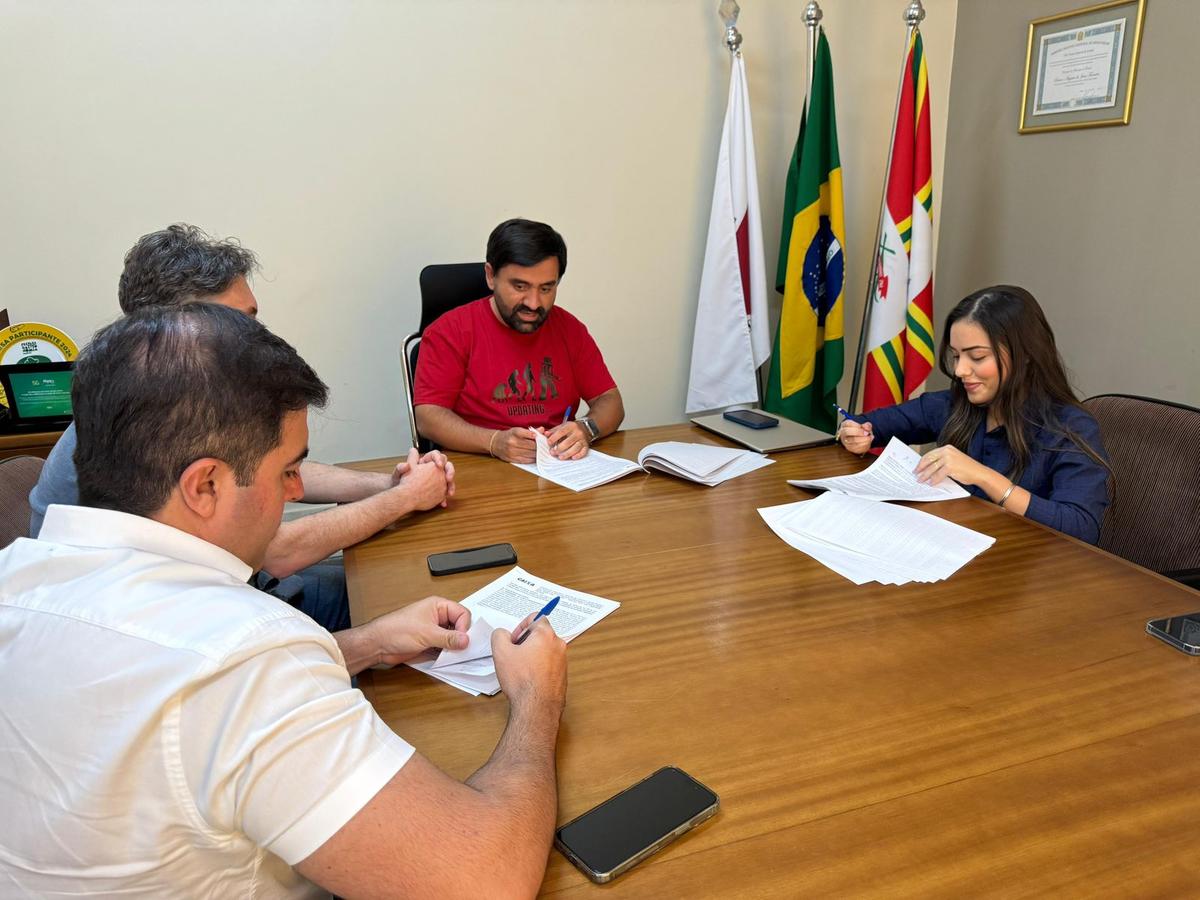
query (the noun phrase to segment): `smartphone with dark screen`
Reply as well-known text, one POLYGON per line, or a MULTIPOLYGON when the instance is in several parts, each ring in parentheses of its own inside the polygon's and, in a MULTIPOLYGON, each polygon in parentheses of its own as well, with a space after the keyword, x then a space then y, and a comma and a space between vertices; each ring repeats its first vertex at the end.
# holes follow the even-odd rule
POLYGON ((430 573, 435 576, 452 574, 495 566, 516 564, 517 556, 511 543, 498 543, 485 546, 431 554, 427 558, 430 573))
POLYGON ((1180 616, 1150 620, 1146 627, 1146 632, 1188 655, 1200 655, 1200 612, 1180 616))
POLYGON ((753 410, 730 410, 723 413, 724 419, 755 429, 764 429, 778 426, 778 419, 753 410))
POLYGON ((664 767, 561 827, 556 831, 555 846, 594 882, 603 883, 610 881, 687 831, 716 814, 719 808, 719 799, 715 793, 677 767, 664 767))

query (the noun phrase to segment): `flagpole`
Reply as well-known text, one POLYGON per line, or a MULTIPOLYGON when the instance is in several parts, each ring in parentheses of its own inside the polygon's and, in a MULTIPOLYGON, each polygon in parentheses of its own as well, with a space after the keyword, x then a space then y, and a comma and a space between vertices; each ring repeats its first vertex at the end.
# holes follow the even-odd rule
POLYGON ((741 34, 736 27, 736 23, 740 10, 736 2, 723 2, 717 12, 722 18, 726 26, 725 39, 725 44, 732 55, 740 55, 740 49, 743 39, 741 34))
POLYGON ((807 72, 805 109, 807 110, 811 97, 812 81, 817 51, 818 30, 824 14, 817 0, 811 0, 807 4, 804 11, 804 19, 808 37, 808 68, 807 72))
MULTIPOLYGON (((740 46, 743 42, 743 38, 736 25, 740 10, 736 0, 723 0, 718 9, 718 14, 722 19, 726 27, 724 42, 731 55, 731 66, 735 57, 741 56, 740 46)), ((754 378, 757 395, 756 405, 761 408, 763 404, 764 392, 762 367, 760 366, 754 371, 754 378)))
MULTIPOLYGON (((883 219, 887 201, 887 183, 891 169, 898 113, 903 86, 903 75, 898 87, 891 127, 888 138, 888 152, 884 172, 883 186, 872 260, 864 305, 864 311, 850 397, 847 405, 850 412, 855 411, 866 356, 869 325, 873 303, 878 287, 878 277, 880 262, 880 244, 882 239, 883 219)), ((902 67, 907 66, 908 48, 914 33, 927 14, 920 0, 911 0, 904 12, 903 17, 907 27, 902 67)))

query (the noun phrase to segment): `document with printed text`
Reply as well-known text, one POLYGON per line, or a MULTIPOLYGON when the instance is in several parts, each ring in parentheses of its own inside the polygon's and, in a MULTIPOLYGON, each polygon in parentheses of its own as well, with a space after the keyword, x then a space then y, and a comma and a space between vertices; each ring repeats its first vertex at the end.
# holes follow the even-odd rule
POLYGON ((714 487, 723 482, 775 463, 772 459, 754 451, 729 448, 706 444, 670 441, 647 445, 639 454, 638 461, 645 470, 656 469, 681 478, 714 487))
POLYGON ((797 487, 824 490, 879 501, 898 500, 921 501, 938 501, 970 497, 969 493, 950 478, 937 485, 924 484, 918 481, 914 472, 921 458, 919 454, 894 436, 879 457, 866 469, 856 474, 809 480, 789 480, 789 484, 797 487))
POLYGON ((618 608, 620 604, 615 601, 577 591, 534 576, 517 566, 462 601, 463 605, 471 611, 470 643, 465 650, 429 651, 406 664, 473 695, 498 693, 500 689, 491 652, 492 631, 498 627, 512 631, 528 615, 539 612, 554 596, 561 598, 546 620, 562 640, 569 642, 618 608))
POLYGON ((893 585, 944 580, 993 544, 996 539, 919 510, 828 491, 812 500, 759 509, 761 517, 782 540, 858 585, 874 581, 893 585))
POLYGON ((590 449, 584 457, 574 460, 561 460, 553 457, 545 434, 536 431, 537 459, 535 463, 512 465, 572 490, 580 491, 601 485, 635 472, 657 470, 688 480, 711 486, 769 465, 775 461, 755 452, 704 444, 680 442, 660 442, 646 446, 639 454, 637 463, 590 449))
POLYGON ((591 448, 584 457, 576 460, 561 460, 553 456, 545 433, 534 431, 537 444, 537 462, 527 464, 513 463, 516 467, 578 492, 609 482, 641 470, 640 465, 625 459, 607 455, 591 448))

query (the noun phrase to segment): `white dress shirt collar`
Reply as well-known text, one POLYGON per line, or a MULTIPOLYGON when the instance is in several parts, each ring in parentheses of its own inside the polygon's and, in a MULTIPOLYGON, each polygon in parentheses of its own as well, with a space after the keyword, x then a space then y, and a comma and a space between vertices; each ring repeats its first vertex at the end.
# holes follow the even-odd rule
POLYGON ((38 540, 84 548, 113 549, 128 548, 219 570, 245 583, 253 573, 252 568, 236 556, 217 546, 191 534, 148 518, 112 510, 53 504, 48 509, 38 540))

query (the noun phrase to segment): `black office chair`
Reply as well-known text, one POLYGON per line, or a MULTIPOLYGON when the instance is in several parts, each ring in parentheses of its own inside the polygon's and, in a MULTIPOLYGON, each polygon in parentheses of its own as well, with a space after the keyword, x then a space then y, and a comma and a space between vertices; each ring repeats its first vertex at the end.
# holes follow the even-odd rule
POLYGON ((1186 405, 1131 395, 1109 394, 1088 398, 1082 404, 1097 419, 1113 472, 1113 496, 1101 528, 1098 547, 1200 590, 1200 410, 1186 405))
POLYGON ((405 337, 401 347, 401 359, 405 396, 413 446, 423 453, 436 447, 432 442, 420 436, 417 430, 413 397, 413 387, 421 337, 425 329, 442 314, 458 306, 488 296, 491 292, 484 276, 484 263, 439 264, 426 266, 421 272, 419 278, 421 297, 421 317, 418 331, 405 337))

